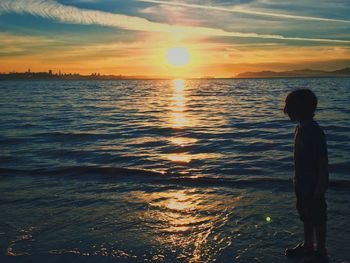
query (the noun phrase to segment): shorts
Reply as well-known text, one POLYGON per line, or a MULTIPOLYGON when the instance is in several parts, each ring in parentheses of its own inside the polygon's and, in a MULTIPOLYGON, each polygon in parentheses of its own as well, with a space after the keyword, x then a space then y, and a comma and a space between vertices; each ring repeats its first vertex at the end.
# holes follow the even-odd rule
POLYGON ((308 223, 312 223, 314 225, 319 225, 325 223, 327 220, 327 206, 326 201, 324 196, 320 198, 316 199, 314 199, 311 197, 300 197, 302 196, 297 194, 297 196, 296 207, 300 217, 301 221, 308 223))

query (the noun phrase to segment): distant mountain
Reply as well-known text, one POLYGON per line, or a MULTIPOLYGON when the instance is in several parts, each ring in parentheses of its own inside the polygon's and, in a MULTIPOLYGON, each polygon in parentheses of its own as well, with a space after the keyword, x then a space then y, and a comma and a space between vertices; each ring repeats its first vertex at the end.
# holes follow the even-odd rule
POLYGON ((333 72, 333 73, 345 75, 350 75, 350 67, 348 67, 346 68, 334 71, 333 72))
POLYGON ((350 67, 348 67, 343 69, 332 71, 325 71, 317 70, 305 69, 289 71, 285 71, 277 72, 271 71, 251 72, 247 72, 241 73, 236 76, 236 78, 273 78, 294 77, 350 77, 350 67))

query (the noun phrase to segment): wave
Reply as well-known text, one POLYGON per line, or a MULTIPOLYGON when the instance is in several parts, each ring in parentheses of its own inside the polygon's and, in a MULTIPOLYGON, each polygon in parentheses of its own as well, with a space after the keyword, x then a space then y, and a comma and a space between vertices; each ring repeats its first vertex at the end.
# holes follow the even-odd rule
MULTIPOLYGON (((196 187, 212 187, 242 187, 273 188, 280 188, 291 187, 292 183, 291 179, 276 177, 265 177, 265 176, 242 178, 215 177, 201 176, 185 176, 181 174, 155 171, 153 170, 116 167, 82 166, 76 166, 72 167, 67 167, 47 169, 22 170, 5 168, 0 168, 0 176, 4 177, 9 176, 64 176, 70 178, 75 178, 88 179, 90 178, 104 180, 134 180, 141 179, 146 181, 151 181, 155 183, 167 184, 184 185, 196 187)), ((350 180, 344 180, 331 180, 329 185, 331 189, 350 188, 350 180)))
POLYGON ((95 136, 106 135, 104 134, 95 133, 89 132, 46 132, 44 133, 36 133, 31 136, 36 137, 57 137, 80 137, 95 136))
POLYGON ((112 176, 116 178, 124 176, 156 176, 163 175, 163 173, 150 170, 129 168, 113 167, 86 166, 73 166, 71 167, 67 167, 47 169, 42 169, 24 170, 5 168, 0 168, 0 176, 12 176, 21 175, 19 176, 27 175, 34 176, 38 175, 65 176, 73 176, 94 175, 98 175, 102 178, 112 176))
POLYGON ((338 163, 333 163, 329 164, 329 170, 333 173, 339 173, 348 174, 350 170, 350 162, 340 162, 338 163))

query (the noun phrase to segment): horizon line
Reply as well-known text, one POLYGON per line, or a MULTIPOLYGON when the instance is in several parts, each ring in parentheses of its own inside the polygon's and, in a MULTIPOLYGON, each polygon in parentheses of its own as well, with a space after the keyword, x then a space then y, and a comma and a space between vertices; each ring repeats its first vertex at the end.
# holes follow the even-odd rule
MULTIPOLYGON (((333 73, 336 71, 347 69, 350 69, 350 65, 348 66, 333 70, 323 70, 307 68, 287 70, 277 71, 269 70, 269 69, 258 71, 247 71, 241 72, 231 76, 200 76, 196 77, 174 76, 150 75, 136 75, 108 74, 96 72, 93 72, 89 74, 84 74, 77 72, 70 72, 66 73, 59 70, 54 73, 50 68, 46 71, 30 71, 30 70, 22 72, 0 72, 0 76, 4 76, 14 74, 35 74, 44 73, 51 77, 63 77, 68 76, 75 77, 73 76, 86 78, 91 77, 100 78, 107 77, 115 78, 115 80, 118 80, 118 76, 120 80, 135 79, 155 79, 163 80, 178 79, 223 79, 246 78, 276 78, 274 77, 238 77, 239 75, 249 73, 254 74, 265 72, 278 73, 300 71, 316 71, 324 73, 333 73)), ((302 77, 304 76, 299 76, 289 76, 292 77, 302 77)), ((340 75, 341 77, 344 76, 350 76, 350 75, 340 75)), ((321 77, 327 77, 325 76, 318 76, 321 77)))

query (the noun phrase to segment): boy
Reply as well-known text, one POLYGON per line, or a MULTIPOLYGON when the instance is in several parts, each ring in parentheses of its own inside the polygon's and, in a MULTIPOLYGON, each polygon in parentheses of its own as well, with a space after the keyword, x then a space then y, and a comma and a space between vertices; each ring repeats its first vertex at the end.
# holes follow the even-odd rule
POLYGON ((288 115, 291 120, 300 122, 295 129, 294 142, 294 164, 295 168, 294 183, 294 187, 297 201, 296 206, 301 220, 304 224, 304 242, 293 248, 286 249, 285 254, 288 257, 294 257, 303 258, 302 263, 329 263, 326 247, 326 211, 327 207, 325 199, 325 194, 328 184, 328 160, 326 140, 324 132, 313 118, 317 105, 317 99, 315 95, 311 90, 305 89, 300 89, 292 92, 287 96, 285 102, 284 113, 288 115), (314 250, 314 233, 316 234, 317 246, 316 252, 314 250))

